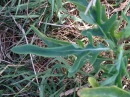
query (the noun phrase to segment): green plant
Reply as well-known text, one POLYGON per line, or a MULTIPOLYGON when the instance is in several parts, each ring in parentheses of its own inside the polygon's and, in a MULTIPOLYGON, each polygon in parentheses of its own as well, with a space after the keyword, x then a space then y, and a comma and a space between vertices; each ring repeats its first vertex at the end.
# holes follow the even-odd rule
MULTIPOLYGON (((16 43, 17 45, 21 43, 21 42, 27 44, 30 39, 33 43, 33 38, 31 38, 35 34, 30 31, 29 24, 34 24, 40 27, 41 28, 40 30, 45 32, 48 31, 48 27, 50 32, 50 30, 51 30, 47 23, 54 23, 58 21, 58 19, 51 19, 54 17, 58 17, 56 16, 62 8, 63 10, 63 3, 65 2, 60 2, 63 0, 10 0, 0 0, 0 22, 1 20, 0 27, 1 30, 0 35, 0 42, 2 53, 0 57, 0 86, 0 96, 16 96, 14 97, 21 96, 28 96, 30 97, 39 96, 39 92, 37 92, 39 88, 40 87, 43 91, 40 92, 40 96, 41 95, 45 94, 46 97, 55 95, 56 96, 66 87, 66 83, 65 85, 61 82, 54 83, 54 78, 57 78, 62 81, 65 77, 66 79, 66 75, 62 75, 64 74, 61 69, 64 67, 64 68, 68 69, 68 67, 63 65, 64 66, 60 66, 58 62, 55 62, 55 59, 53 59, 55 66, 50 68, 49 66, 45 72, 35 74, 35 68, 32 69, 33 66, 30 65, 35 65, 37 59, 40 60, 40 58, 36 57, 34 57, 32 61, 30 57, 31 56, 13 54, 10 50, 10 47, 16 43), (42 80, 42 82, 38 81, 36 83, 36 78, 40 80, 42 80), (10 57, 6 56, 7 52, 10 57), (50 84, 48 80, 52 82, 50 84), (46 84, 44 85, 44 87, 42 83, 46 84), (27 41, 25 38, 27 37, 27 41), (32 63, 30 62, 34 62, 34 64, 32 63), (57 73, 53 72, 58 72, 58 75, 57 73), (30 38, 28 38, 29 35, 30 38), (45 74, 47 73, 48 75, 45 74), (62 86, 64 87, 59 87, 62 86)), ((58 61, 58 59, 62 60, 61 58, 57 58, 58 61)), ((46 58, 41 59, 46 60, 46 58)), ((48 64, 45 64, 48 66, 49 62, 48 64)), ((35 38, 34 41, 35 43, 35 38)))
POLYGON ((128 60, 130 51, 125 49, 126 46, 130 45, 129 43, 125 45, 124 41, 130 36, 129 32, 130 30, 129 26, 130 24, 130 17, 126 16, 122 11, 122 17, 127 21, 128 25, 120 31, 118 31, 119 27, 119 24, 122 22, 117 19, 118 15, 118 14, 113 15, 110 19, 106 16, 105 10, 105 6, 101 6, 100 0, 97 0, 96 5, 91 7, 89 11, 86 16, 84 13, 88 4, 89 3, 85 0, 80 1, 78 0, 69 0, 72 2, 77 5, 78 11, 79 9, 81 19, 88 23, 92 24, 94 28, 82 31, 82 35, 87 37, 89 40, 89 44, 86 45, 88 46, 80 46, 84 44, 81 42, 76 43, 78 44, 74 44, 50 38, 49 38, 40 32, 36 27, 32 25, 31 28, 46 44, 48 46, 45 48, 39 47, 35 45, 29 44, 18 46, 12 48, 12 51, 19 54, 34 54, 39 56, 56 58, 60 56, 64 57, 73 55, 74 57, 75 55, 75 60, 72 66, 68 68, 68 76, 70 77, 75 76, 75 72, 76 74, 84 64, 88 62, 92 64, 94 68, 94 72, 97 74, 99 70, 103 70, 105 75, 103 76, 107 79, 106 80, 101 82, 101 86, 112 85, 116 85, 121 88, 122 86, 122 78, 125 74, 129 79, 129 74, 127 70, 128 60), (95 46, 93 36, 97 36, 104 40, 105 43, 97 43, 95 46), (110 57, 101 56, 101 52, 106 52, 110 53, 112 57, 108 58, 110 57), (106 62, 110 61, 112 63, 107 64, 103 63, 106 62))
POLYGON ((115 86, 111 86, 107 87, 109 86, 102 87, 101 88, 95 78, 91 77, 88 78, 90 85, 93 87, 91 88, 84 88, 79 90, 78 93, 79 97, 105 97, 103 96, 108 97, 129 97, 130 95, 130 93, 126 91, 115 86))
POLYGON ((102 87, 90 88, 92 89, 88 88, 84 88, 78 91, 78 93, 79 97, 129 97, 130 95, 130 93, 119 88, 115 86, 112 86, 108 87, 102 87))
POLYGON ((95 46, 91 44, 90 43, 87 47, 83 48, 82 48, 76 44, 72 44, 65 42, 57 40, 50 38, 48 38, 45 36, 40 32, 33 26, 31 26, 33 30, 35 30, 37 35, 42 35, 40 36, 45 43, 49 46, 52 46, 47 48, 43 48, 33 45, 29 45, 29 44, 21 46, 14 47, 12 50, 13 51, 16 53, 23 54, 27 54, 31 53, 34 54, 41 56, 48 57, 55 57, 62 56, 75 55, 77 58, 74 63, 72 67, 69 68, 68 72, 68 76, 73 76, 84 64, 88 61, 94 62, 96 59, 98 55, 101 51, 105 51, 109 50, 109 48, 102 45, 95 46), (95 57, 90 57, 93 56, 95 57), (86 59, 88 60, 85 60, 86 59))

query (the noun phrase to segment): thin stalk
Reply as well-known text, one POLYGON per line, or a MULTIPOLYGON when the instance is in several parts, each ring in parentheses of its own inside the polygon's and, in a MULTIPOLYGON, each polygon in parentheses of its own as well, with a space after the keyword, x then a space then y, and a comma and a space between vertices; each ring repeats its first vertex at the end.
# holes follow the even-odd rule
MULTIPOLYGON (((16 22, 15 18, 11 15, 11 16, 13 19, 15 23, 22 32, 24 36, 25 35, 25 37, 24 37, 26 42, 26 44, 30 44, 29 43, 25 34, 25 31, 21 26, 21 25, 16 22)), ((39 84, 39 83, 36 71, 33 61, 33 57, 31 53, 30 55, 30 58, 33 69, 35 76, 35 78, 38 84, 39 84)), ((40 87, 39 90, 40 92, 40 87)))

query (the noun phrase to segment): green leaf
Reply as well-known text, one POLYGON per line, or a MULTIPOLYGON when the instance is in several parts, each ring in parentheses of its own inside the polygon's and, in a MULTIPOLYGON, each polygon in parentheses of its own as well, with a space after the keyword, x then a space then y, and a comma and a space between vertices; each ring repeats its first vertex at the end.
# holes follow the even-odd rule
POLYGON ((89 77, 88 80, 90 84, 93 88, 95 87, 99 87, 99 83, 97 82, 95 78, 91 77, 89 77))
POLYGON ((130 37, 130 16, 126 18, 128 19, 127 23, 128 21, 128 25, 121 31, 122 33, 122 38, 126 38, 125 39, 130 37))
MULTIPOLYGON (((105 47, 100 45, 96 47, 92 46, 94 45, 89 44, 85 49, 90 49, 86 52, 80 53, 77 55, 76 53, 77 57, 77 58, 74 63, 70 68, 68 71, 69 71, 68 76, 70 77, 74 75, 86 62, 91 62, 89 63, 94 64, 96 60, 98 55, 102 50, 99 49, 105 47)), ((95 65, 99 65, 101 64, 97 64, 95 65)))
POLYGON ((62 9, 62 0, 55 0, 55 6, 58 11, 61 7, 62 9))
POLYGON ((71 44, 69 42, 65 42, 65 41, 58 40, 51 38, 48 37, 42 33, 35 27, 32 25, 31 26, 32 30, 34 30, 34 31, 46 44, 50 47, 58 46, 62 45, 66 45, 71 44))
POLYGON ((80 40, 76 40, 78 44, 79 47, 84 48, 84 45, 82 41, 80 40))
POLYGON ((91 8, 90 8, 89 12, 90 11, 86 16, 83 12, 80 11, 80 17, 86 22, 92 24, 96 24, 101 25, 103 21, 104 23, 107 19, 106 12, 105 14, 106 10, 105 12, 105 6, 102 6, 100 2, 100 0, 97 0, 96 2, 96 6, 95 6, 91 8))
MULTIPOLYGON (((91 33, 87 33, 86 32, 85 37, 86 35, 89 40, 90 44, 92 44, 94 47, 94 43, 93 38, 91 33)), ((82 33, 83 35, 83 32, 82 33)))
POLYGON ((16 15, 12 17, 16 18, 14 19, 24 18, 22 19, 34 18, 38 18, 40 16, 38 15, 16 15))
POLYGON ((121 14, 123 19, 127 21, 128 21, 128 19, 124 12, 122 10, 121 14))
POLYGON ((100 2, 100 0, 96 0, 96 5, 90 8, 90 13, 88 14, 92 17, 96 24, 101 25, 102 23, 102 6, 100 2))
POLYGON ((97 58, 93 64, 92 64, 94 68, 94 71, 97 73, 98 72, 100 68, 100 64, 104 61, 103 58, 98 58, 97 56, 97 58))
POLYGON ((79 14, 82 19, 83 20, 88 23, 91 24, 95 24, 95 20, 89 15, 85 15, 83 12, 79 12, 81 13, 79 14))
POLYGON ((118 72, 116 73, 112 76, 108 78, 104 81, 101 83, 101 86, 111 85, 115 84, 115 82, 118 76, 118 72))
POLYGON ((130 93, 115 86, 110 86, 112 87, 103 87, 89 88, 84 88, 78 91, 78 93, 79 97, 130 97, 130 93))
POLYGON ((54 8, 55 0, 49 0, 47 1, 51 4, 50 8, 51 6, 51 14, 49 20, 49 22, 52 18, 54 13, 54 8))
MULTIPOLYGON (((91 56, 90 54, 89 58, 90 56, 89 60, 92 65, 94 64, 97 59, 97 57, 101 51, 96 51, 98 52, 91 52, 91 56)), ((98 64, 97 63, 97 65, 98 65, 98 64)))
POLYGON ((123 46, 118 47, 120 48, 120 52, 118 56, 118 57, 116 64, 115 62, 116 68, 118 71, 122 70, 121 66, 122 64, 123 54, 124 50, 122 50, 123 48, 123 46))
POLYGON ((117 40, 121 39, 123 35, 123 33, 121 32, 117 32, 119 33, 115 33, 114 35, 117 40))
POLYGON ((117 18, 117 15, 114 15, 109 19, 102 25, 103 31, 108 33, 110 29, 113 25, 115 22, 117 18))
POLYGON ((86 8, 88 4, 88 1, 86 0, 68 0, 74 3, 78 8, 79 11, 82 12, 80 11, 85 12, 86 8))
MULTIPOLYGON (((74 46, 74 44, 63 46, 56 47, 50 48, 42 48, 34 45, 30 45, 29 44, 25 45, 19 46, 12 48, 13 53, 14 52, 20 54, 34 54, 39 56, 50 57, 66 56, 72 55, 76 55, 77 57, 77 58, 72 66, 72 67, 69 68, 69 74, 67 75, 72 76, 85 64, 86 60, 86 55, 87 57, 89 52, 94 52, 92 53, 97 52, 95 53, 99 52, 109 50, 109 48, 102 46, 93 47, 92 45, 88 45, 88 46, 84 48, 80 48, 79 46, 75 44, 77 46, 74 46)), ((94 59, 92 62, 96 61, 95 60, 95 59, 97 56, 95 58, 95 56, 94 54, 94 59)), ((91 57, 89 58, 92 58, 93 56, 91 57)))
POLYGON ((64 56, 65 56, 78 53, 79 49, 75 49, 73 45, 62 46, 60 47, 46 48, 42 48, 34 45, 30 45, 28 44, 26 45, 19 46, 12 48, 13 53, 14 52, 20 54, 35 54, 39 56, 49 57, 64 56), (72 51, 75 50, 77 51, 72 51))
POLYGON ((94 29, 83 30, 82 33, 83 36, 88 36, 88 33, 91 33, 93 37, 94 36, 99 36, 104 37, 104 36, 100 29, 98 28, 94 28, 96 29, 92 28, 94 29))
POLYGON ((82 48, 77 48, 78 46, 76 48, 72 45, 74 44, 70 45, 57 47, 49 48, 43 48, 33 45, 28 44, 24 45, 15 47, 12 48, 12 51, 19 54, 35 54, 39 56, 50 57, 62 56, 66 56, 70 55, 77 54, 85 53, 89 51, 94 51, 92 52, 97 51, 104 51, 109 50, 109 48, 101 47, 93 48, 93 47, 81 49, 82 48))
POLYGON ((102 21, 104 22, 108 20, 106 13, 106 9, 104 5, 102 7, 102 21))
POLYGON ((77 56, 77 58, 72 66, 69 68, 68 73, 68 77, 70 77, 74 75, 85 63, 86 62, 84 58, 86 58, 84 57, 90 53, 88 52, 80 54, 77 56))
POLYGON ((97 23, 100 25, 102 22, 101 17, 102 19, 102 8, 101 10, 102 7, 100 1, 101 0, 97 0, 96 3, 96 9, 97 19, 97 23))
POLYGON ((84 6, 86 7, 88 4, 87 0, 68 0, 74 3, 79 5, 84 6))
POLYGON ((104 40, 108 43, 110 48, 114 50, 116 48, 116 44, 111 40, 109 39, 104 40))
POLYGON ((123 65, 122 68, 124 69, 122 71, 124 72, 128 79, 129 78, 130 79, 129 71, 127 70, 128 60, 128 59, 125 55, 122 60, 123 62, 122 61, 123 65))
POLYGON ((120 35, 117 39, 116 35, 118 31, 119 26, 117 25, 119 25, 119 21, 117 20, 116 20, 113 25, 110 29, 110 34, 113 41, 115 41, 116 44, 118 40, 121 39, 120 35))
POLYGON ((116 73, 115 73, 110 77, 108 77, 104 82, 103 81, 101 85, 104 85, 102 86, 106 85, 110 85, 115 84, 119 86, 120 88, 122 86, 121 79, 122 76, 124 76, 124 71, 122 70, 123 68, 123 64, 124 66, 123 61, 123 49, 122 51, 123 47, 121 46, 119 47, 120 51, 120 54, 119 52, 118 59, 117 58, 116 62, 113 66, 109 71, 110 74, 113 70, 115 70, 116 67, 116 73))

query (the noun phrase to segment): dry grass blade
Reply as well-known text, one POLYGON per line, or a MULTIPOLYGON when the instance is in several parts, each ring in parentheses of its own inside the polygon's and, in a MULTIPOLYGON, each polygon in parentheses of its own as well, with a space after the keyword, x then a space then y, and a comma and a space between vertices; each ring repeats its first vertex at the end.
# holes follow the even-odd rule
POLYGON ((91 0, 86 8, 84 15, 85 13, 85 16, 88 12, 91 6, 95 6, 96 0, 91 0))
MULTIPOLYGON (((25 34, 26 33, 25 32, 21 25, 16 22, 15 18, 11 15, 15 23, 22 32, 24 37, 24 35, 25 35, 25 39, 27 44, 29 44, 29 43, 25 34)), ((30 55, 30 58, 31 62, 34 72, 34 73, 36 76, 35 77, 38 84, 39 84, 38 78, 36 74, 37 74, 36 71, 33 61, 33 57, 31 53, 30 55)), ((40 87, 39 90, 40 92, 40 87)), ((32 37, 32 39, 33 39, 33 38, 32 37)))
POLYGON ((111 13, 117 12, 121 11, 126 8, 126 7, 130 2, 130 0, 126 0, 126 1, 120 4, 119 8, 114 9, 111 13))
POLYGON ((74 92, 79 90, 81 88, 78 87, 76 88, 75 88, 68 90, 67 91, 60 94, 60 97, 62 97, 70 95, 74 93, 74 92))
POLYGON ((60 96, 61 97, 65 97, 71 95, 75 92, 82 88, 88 88, 88 86, 87 85, 83 85, 85 86, 76 87, 72 89, 67 90, 67 91, 61 93, 60 96))

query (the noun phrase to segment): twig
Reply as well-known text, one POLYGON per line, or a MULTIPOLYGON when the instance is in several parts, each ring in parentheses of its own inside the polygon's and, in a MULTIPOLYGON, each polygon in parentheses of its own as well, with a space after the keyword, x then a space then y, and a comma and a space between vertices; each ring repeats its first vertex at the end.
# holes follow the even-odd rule
POLYGON ((11 64, 11 62, 1 59, 0 58, 1 63, 2 61, 7 63, 10 64, 11 64))
POLYGON ((53 24, 53 23, 41 22, 42 23, 48 25, 60 27, 73 27, 75 26, 65 25, 53 24))
POLYGON ((111 13, 118 12, 126 8, 127 5, 129 4, 130 0, 126 0, 125 2, 121 3, 119 8, 114 9, 111 13))
POLYGON ((84 15, 85 14, 86 16, 89 10, 92 5, 95 6, 96 0, 91 0, 86 8, 84 15))
POLYGON ((86 88, 88 86, 85 85, 83 86, 74 88, 69 90, 65 92, 62 92, 60 95, 60 97, 62 97, 70 95, 74 92, 77 91, 82 88, 86 88))
MULTIPOLYGON (((13 15, 10 14, 18 28, 22 31, 23 35, 25 35, 25 40, 27 44, 29 44, 27 38, 25 34, 25 30, 22 28, 20 24, 18 24, 13 16, 13 15)), ((36 76, 35 77, 38 84, 39 84, 38 78, 36 74, 37 74, 36 71, 33 61, 33 57, 32 54, 30 54, 30 58, 33 69, 34 73, 36 76)), ((40 87, 39 90, 40 92, 40 87)))

